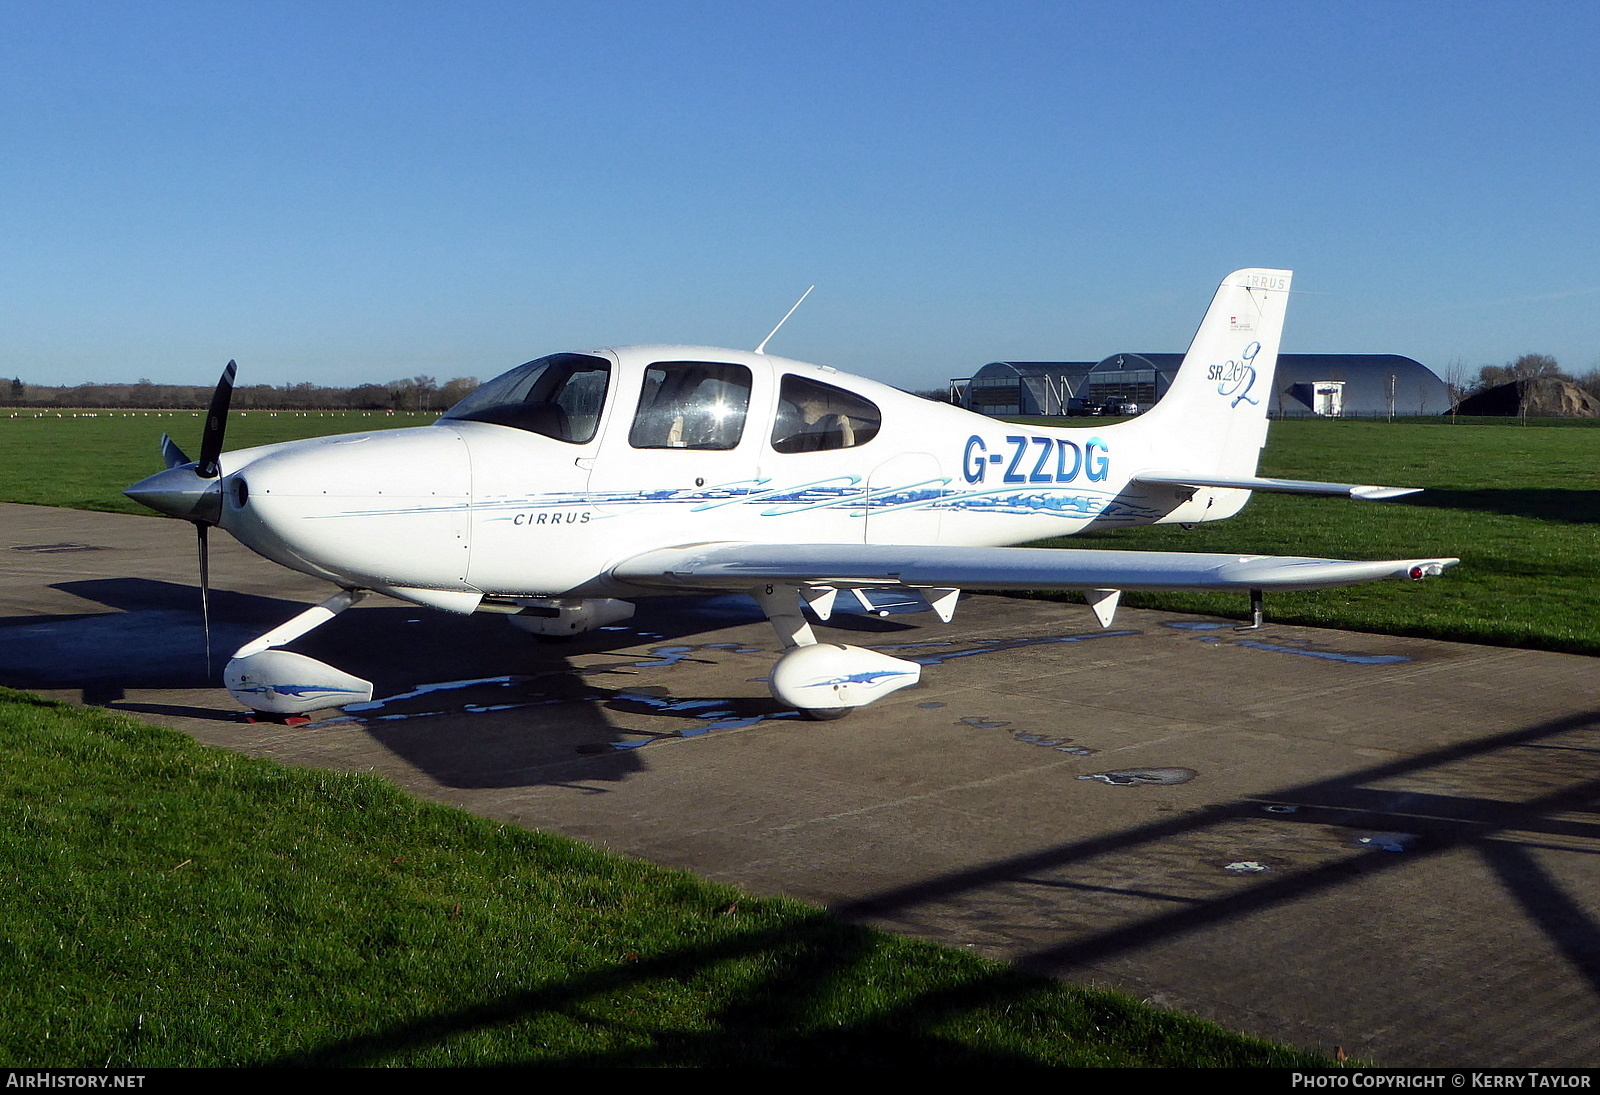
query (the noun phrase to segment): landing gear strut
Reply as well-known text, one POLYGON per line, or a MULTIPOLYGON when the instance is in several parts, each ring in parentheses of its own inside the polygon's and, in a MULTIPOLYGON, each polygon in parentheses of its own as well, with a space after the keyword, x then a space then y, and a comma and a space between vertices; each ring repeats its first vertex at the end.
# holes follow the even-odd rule
POLYGON ((301 715, 307 711, 372 700, 373 684, 301 654, 275 648, 297 639, 352 606, 365 596, 365 590, 342 590, 237 650, 224 669, 224 684, 234 698, 254 711, 272 717, 301 715))
POLYGON ((1261 629, 1264 625, 1264 597, 1262 589, 1252 589, 1250 593, 1251 600, 1252 624, 1239 626, 1234 629, 1241 632, 1261 629))

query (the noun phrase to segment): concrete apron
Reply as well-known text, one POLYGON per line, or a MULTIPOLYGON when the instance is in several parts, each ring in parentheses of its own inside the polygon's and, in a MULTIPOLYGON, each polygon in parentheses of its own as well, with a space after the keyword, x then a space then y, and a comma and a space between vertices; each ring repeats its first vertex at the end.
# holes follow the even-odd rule
POLYGON ((229 748, 290 763, 379 772, 411 791, 511 823, 546 829, 748 889, 821 903, 845 916, 1176 1008, 1252 1034, 1392 1065, 1577 1066, 1600 1061, 1600 858, 1594 812, 1600 723, 1590 658, 1273 625, 1251 633, 1208 619, 1126 609, 1106 632, 1080 607, 995 597, 965 598, 951 626, 925 615, 839 618, 822 635, 924 662, 923 682, 834 724, 800 721, 770 698, 764 685, 776 638, 747 597, 645 602, 632 624, 556 644, 530 639, 493 617, 453 617, 374 597, 293 646, 377 684, 375 705, 296 728, 235 721, 238 705, 213 682, 232 649, 326 594, 328 588, 264 562, 221 535, 213 537, 213 677, 203 667, 192 528, 175 521, 0 504, 0 682, 75 702, 100 703, 229 748))

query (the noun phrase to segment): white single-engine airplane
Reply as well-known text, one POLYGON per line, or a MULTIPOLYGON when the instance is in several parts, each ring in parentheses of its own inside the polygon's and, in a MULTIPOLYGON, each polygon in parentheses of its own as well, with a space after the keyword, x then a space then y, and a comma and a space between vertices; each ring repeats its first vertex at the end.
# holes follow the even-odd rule
POLYGON ((918 681, 920 665, 854 646, 817 642, 800 603, 826 621, 841 590, 871 608, 870 590, 890 590, 949 621, 961 589, 1081 589, 1102 626, 1109 626, 1122 589, 1234 589, 1250 592, 1259 624, 1262 590, 1323 588, 1382 578, 1436 576, 1455 558, 1362 562, 1265 556, 1001 547, 1094 528, 1223 520, 1239 511, 1255 489, 1384 499, 1410 490, 1256 477, 1291 273, 1251 268, 1223 280, 1167 394, 1141 418, 1086 430, 1008 424, 824 367, 754 352, 684 346, 643 346, 556 354, 524 364, 485 384, 429 426, 345 435, 221 452, 235 365, 230 362, 213 399, 197 463, 163 438, 167 469, 127 489, 130 498, 198 525, 203 592, 207 588, 205 530, 217 525, 262 556, 340 587, 329 599, 237 650, 223 676, 230 693, 251 709, 283 715, 371 699, 372 684, 281 648, 373 591, 449 612, 500 611, 526 631, 553 636, 580 632, 632 616, 628 596, 737 591, 753 595, 785 646, 769 678, 774 696, 816 718, 833 718, 918 681))

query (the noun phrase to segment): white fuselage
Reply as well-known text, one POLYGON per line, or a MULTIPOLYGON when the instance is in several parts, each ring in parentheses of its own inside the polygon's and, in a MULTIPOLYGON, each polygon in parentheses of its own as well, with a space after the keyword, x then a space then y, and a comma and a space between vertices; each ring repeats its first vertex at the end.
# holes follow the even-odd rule
POLYGON ((1246 268, 1223 279, 1170 387, 1139 419, 1078 429, 1007 424, 822 367, 751 352, 687 346, 645 346, 548 355, 506 371, 460 401, 432 426, 301 441, 221 453, 236 366, 230 361, 214 393, 196 462, 163 438, 165 468, 124 492, 155 510, 196 523, 204 591, 208 527, 220 526, 263 556, 343 588, 237 650, 222 674, 230 692, 250 708, 283 718, 372 696, 372 684, 283 647, 353 605, 370 589, 453 612, 499 611, 530 633, 561 637, 631 617, 630 597, 665 592, 748 593, 770 620, 784 649, 767 680, 777 699, 816 718, 832 718, 917 682, 922 666, 878 651, 816 639, 807 614, 826 621, 841 590, 867 601, 873 588, 948 621, 962 589, 1046 588, 1083 591, 1101 625, 1109 627, 1122 589, 1248 590, 1259 626, 1263 592, 1438 574, 1455 559, 1359 561, 1183 552, 1019 550, 1008 546, 1100 527, 1217 520, 1235 514, 1255 489, 1382 499, 1410 493, 1406 488, 1262 478, 1256 474, 1291 276, 1288 271, 1246 268))
POLYGON ((224 454, 222 527, 264 557, 344 586, 476 596, 623 596, 643 592, 609 577, 617 562, 653 549, 714 541, 1000 546, 1079 532, 1087 528, 1220 519, 1238 511, 1249 492, 1128 483, 1142 469, 1183 463, 1185 430, 1155 408, 1142 419, 1082 429, 1012 425, 819 366, 739 350, 647 346, 585 352, 612 370, 591 437, 579 443, 496 422, 445 418, 431 426, 307 440, 224 454), (640 448, 636 423, 650 365, 664 361, 714 362, 749 369, 748 409, 736 443, 713 450, 667 440, 640 448), (779 452, 773 425, 795 409, 779 405, 785 377, 800 377, 864 400, 882 415, 874 435, 846 426, 844 447, 779 452))

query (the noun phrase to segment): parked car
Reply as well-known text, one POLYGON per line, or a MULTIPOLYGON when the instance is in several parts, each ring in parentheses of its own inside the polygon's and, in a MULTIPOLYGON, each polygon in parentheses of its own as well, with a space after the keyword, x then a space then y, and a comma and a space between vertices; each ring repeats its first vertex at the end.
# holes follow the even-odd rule
POLYGON ((1140 413, 1140 406, 1135 402, 1113 398, 1104 404, 1100 412, 1105 415, 1126 416, 1133 416, 1140 413))

